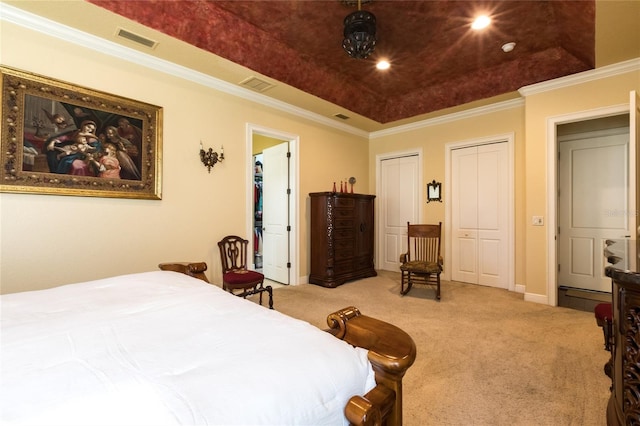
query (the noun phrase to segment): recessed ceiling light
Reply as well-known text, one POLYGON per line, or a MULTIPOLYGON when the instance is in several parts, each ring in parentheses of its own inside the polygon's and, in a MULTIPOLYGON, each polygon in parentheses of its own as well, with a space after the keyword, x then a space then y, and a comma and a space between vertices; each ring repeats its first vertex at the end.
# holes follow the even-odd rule
POLYGON ((516 44, 515 42, 510 42, 503 44, 501 47, 502 51, 506 53, 510 52, 515 48, 516 44))
POLYGON ((380 70, 385 70, 390 68, 390 64, 388 61, 384 60, 380 60, 376 65, 376 68, 380 70))
POLYGON ((484 15, 481 15, 476 18, 473 22, 471 26, 473 30, 478 30, 486 28, 491 22, 491 20, 488 16, 484 15))

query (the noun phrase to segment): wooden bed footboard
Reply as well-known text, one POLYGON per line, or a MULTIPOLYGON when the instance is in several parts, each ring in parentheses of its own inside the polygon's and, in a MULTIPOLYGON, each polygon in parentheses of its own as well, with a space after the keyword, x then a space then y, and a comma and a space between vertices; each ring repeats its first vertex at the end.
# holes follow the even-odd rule
POLYGON ((416 355, 416 347, 412 338, 400 328, 383 321, 363 315, 354 307, 348 307, 329 315, 327 321, 330 328, 328 332, 352 345, 368 349, 368 358, 372 365, 376 376, 377 386, 364 396, 355 396, 351 398, 345 410, 346 417, 353 425, 377 425, 402 426, 402 379, 408 368, 414 363, 416 355))
POLYGON ((207 269, 207 264, 204 262, 173 262, 169 263, 162 263, 158 265, 159 269, 167 271, 171 271, 178 272, 197 278, 209 283, 208 279, 204 273, 207 269))
MULTIPOLYGON (((361 314, 357 308, 351 306, 328 315, 327 320, 329 327, 326 331, 354 346, 368 349, 368 358, 372 365, 376 378, 377 386, 363 396, 357 395, 352 397, 345 408, 345 415, 351 424, 356 425, 371 426, 375 425, 402 426, 402 380, 408 368, 414 363, 416 355, 416 347, 412 338, 401 329, 389 323, 361 314)), ((174 262, 160 264, 159 269, 183 273, 209 282, 204 273, 207 269, 206 262, 174 262)))

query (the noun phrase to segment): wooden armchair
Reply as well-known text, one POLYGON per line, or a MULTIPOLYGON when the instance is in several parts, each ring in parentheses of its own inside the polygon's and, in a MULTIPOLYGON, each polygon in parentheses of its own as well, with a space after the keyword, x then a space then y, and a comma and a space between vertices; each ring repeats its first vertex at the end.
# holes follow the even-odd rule
POLYGON ((222 267, 223 285, 223 289, 231 293, 244 298, 254 294, 259 294, 259 302, 262 306, 262 294, 266 291, 269 297, 269 308, 273 310, 273 296, 272 287, 263 285, 264 279, 264 275, 256 271, 248 270, 247 261, 247 249, 249 241, 238 236, 231 235, 225 237, 218 243, 222 267))
POLYGON ((435 286, 436 292, 436 300, 440 301, 440 275, 443 269, 443 260, 440 252, 441 246, 441 221, 438 225, 426 224, 413 224, 407 223, 408 228, 407 237, 408 241, 407 252, 400 255, 401 285, 401 295, 407 294, 415 283, 431 285, 435 286))

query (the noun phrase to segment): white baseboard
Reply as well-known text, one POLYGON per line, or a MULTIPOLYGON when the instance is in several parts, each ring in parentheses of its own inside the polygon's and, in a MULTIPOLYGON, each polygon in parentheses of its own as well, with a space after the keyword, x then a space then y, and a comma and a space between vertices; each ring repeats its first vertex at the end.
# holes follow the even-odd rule
POLYGON ((527 293, 525 291, 524 296, 524 300, 527 301, 548 305, 549 303, 548 296, 539 294, 527 293))

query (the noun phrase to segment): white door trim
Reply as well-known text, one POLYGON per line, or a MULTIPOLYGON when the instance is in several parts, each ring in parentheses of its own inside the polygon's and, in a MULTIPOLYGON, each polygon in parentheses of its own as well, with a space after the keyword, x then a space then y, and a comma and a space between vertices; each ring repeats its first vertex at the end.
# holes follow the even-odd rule
MULTIPOLYGON (((418 176, 424 181, 423 166, 423 152, 422 148, 416 148, 403 151, 397 151, 376 155, 376 194, 382 194, 381 167, 382 161, 401 157, 414 156, 418 156, 418 176)), ((383 222, 381 219, 381 213, 382 201, 378 199, 375 203, 375 220, 376 224, 375 229, 376 234, 374 239, 377 243, 375 245, 374 252, 375 265, 382 265, 384 252, 381 248, 383 242, 381 236, 384 235, 383 222)), ((418 216, 421 218, 423 214, 423 205, 425 200, 423 191, 419 191, 419 200, 418 198, 419 207, 418 216)), ((426 192, 426 183, 418 186, 424 187, 426 192)))
MULTIPOLYGON (((558 178, 557 173, 558 169, 557 158, 558 147, 557 134, 557 126, 563 124, 594 119, 623 114, 631 112, 628 104, 614 106, 550 117, 547 118, 547 207, 546 215, 547 221, 547 289, 546 303, 551 306, 557 306, 557 242, 556 238, 558 222, 557 215, 557 198, 558 178)), ((635 145, 630 138, 629 149, 629 158, 630 162, 629 173, 630 179, 635 179, 636 174, 634 161, 635 157, 635 145)), ((545 302, 541 295, 525 295, 525 299, 541 303, 545 302)), ((630 188, 630 195, 635 201, 635 192, 630 188)))
POLYGON ((291 231, 289 235, 290 257, 291 266, 290 273, 290 285, 306 283, 308 279, 299 277, 300 266, 299 263, 300 232, 299 211, 299 145, 300 139, 299 135, 289 133, 272 129, 258 125, 247 123, 246 130, 246 144, 247 148, 246 163, 246 235, 249 237, 253 235, 254 219, 253 209, 254 199, 253 172, 254 167, 253 160, 253 135, 257 134, 286 141, 289 141, 289 150, 291 154, 290 163, 290 187, 291 191, 290 198, 289 212, 291 231))
POLYGON ((514 151, 515 139, 514 132, 505 134, 497 135, 463 141, 448 143, 445 146, 445 170, 444 193, 443 199, 445 210, 444 233, 445 249, 443 279, 447 280, 451 280, 452 253, 451 234, 452 213, 451 208, 451 190, 452 180, 451 171, 452 151, 456 149, 496 143, 507 143, 508 168, 507 221, 508 234, 507 238, 508 254, 507 290, 512 291, 516 291, 515 278, 515 159, 514 151))

